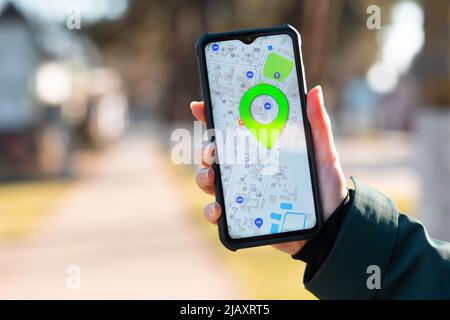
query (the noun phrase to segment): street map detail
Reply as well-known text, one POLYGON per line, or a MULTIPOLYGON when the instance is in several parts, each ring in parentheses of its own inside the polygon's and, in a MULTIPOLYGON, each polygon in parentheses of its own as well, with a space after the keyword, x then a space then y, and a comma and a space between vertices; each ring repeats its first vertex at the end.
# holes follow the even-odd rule
POLYGON ((314 228, 316 223, 312 189, 304 130, 292 38, 288 35, 282 34, 257 38, 250 44, 245 44, 239 40, 233 40, 210 43, 205 47, 205 51, 215 129, 222 132, 222 144, 217 137, 217 154, 221 172, 229 234, 234 239, 314 228))

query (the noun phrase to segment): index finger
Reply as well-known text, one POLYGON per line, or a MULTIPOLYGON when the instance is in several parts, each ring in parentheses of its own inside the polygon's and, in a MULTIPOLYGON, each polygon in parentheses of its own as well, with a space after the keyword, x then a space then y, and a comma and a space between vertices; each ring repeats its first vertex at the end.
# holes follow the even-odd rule
POLYGON ((204 124, 206 123, 205 112, 204 106, 204 102, 200 102, 195 101, 191 102, 190 107, 193 115, 196 119, 200 121, 204 124))

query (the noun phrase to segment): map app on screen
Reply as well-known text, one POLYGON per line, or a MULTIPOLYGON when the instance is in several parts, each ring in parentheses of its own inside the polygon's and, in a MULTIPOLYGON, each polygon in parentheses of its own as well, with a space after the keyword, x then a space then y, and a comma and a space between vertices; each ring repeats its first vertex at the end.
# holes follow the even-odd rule
POLYGON ((205 46, 205 53, 209 86, 215 130, 222 132, 233 132, 234 135, 222 134, 223 143, 217 143, 217 157, 220 168, 228 230, 230 237, 236 239, 310 229, 316 225, 314 201, 298 82, 292 37, 286 34, 257 37, 251 44, 246 44, 239 40, 229 40, 210 43, 205 46), (254 143, 258 148, 243 148, 243 142, 254 143), (237 157, 229 157, 230 153, 237 157))

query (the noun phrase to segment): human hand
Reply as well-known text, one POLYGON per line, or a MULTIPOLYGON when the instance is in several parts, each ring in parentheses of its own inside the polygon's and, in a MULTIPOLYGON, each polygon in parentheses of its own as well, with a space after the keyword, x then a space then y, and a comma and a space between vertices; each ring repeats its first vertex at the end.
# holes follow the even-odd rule
MULTIPOLYGON (((344 200, 347 194, 346 181, 340 164, 331 129, 330 119, 326 111, 323 98, 321 86, 317 86, 309 91, 307 97, 307 114, 311 127, 319 186, 323 212, 323 217, 325 221, 330 217, 333 212, 344 200)), ((196 177, 196 181, 201 190, 209 194, 214 195, 214 181, 215 177, 210 161, 206 160, 202 162, 202 167, 196 177)), ((221 207, 216 201, 204 207, 204 216, 211 223, 216 224, 221 214, 221 207)), ((276 244, 273 247, 289 254, 295 254, 303 247, 307 240, 300 240, 291 242, 276 244)), ((205 111, 203 102, 192 102, 190 106, 193 114, 195 118, 205 124, 205 111)), ((202 155, 202 159, 212 159, 214 156, 214 148, 212 143, 203 144, 202 155)))

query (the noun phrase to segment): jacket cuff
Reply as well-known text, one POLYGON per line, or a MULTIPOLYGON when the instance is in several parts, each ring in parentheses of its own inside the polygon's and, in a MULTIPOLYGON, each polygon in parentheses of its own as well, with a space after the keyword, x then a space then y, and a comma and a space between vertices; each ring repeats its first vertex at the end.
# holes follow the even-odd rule
POLYGON ((304 274, 305 288, 321 299, 374 299, 377 291, 368 288, 367 281, 372 272, 367 273, 367 268, 372 265, 379 266, 381 279, 385 273, 394 245, 398 223, 398 214, 394 204, 390 199, 352 177, 355 188, 354 195, 351 200, 350 207, 343 222, 334 246, 327 258, 316 273, 308 265, 304 274))

